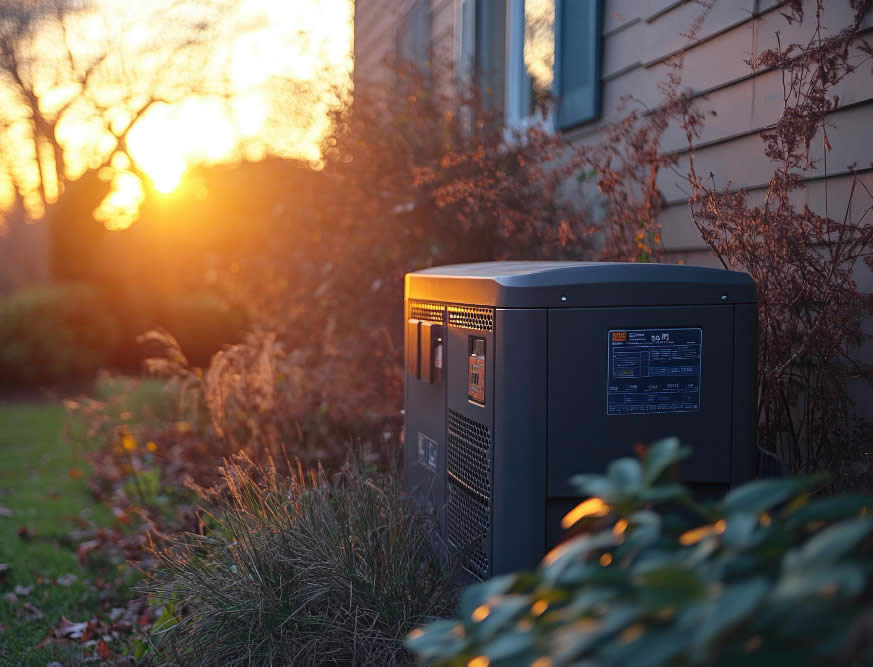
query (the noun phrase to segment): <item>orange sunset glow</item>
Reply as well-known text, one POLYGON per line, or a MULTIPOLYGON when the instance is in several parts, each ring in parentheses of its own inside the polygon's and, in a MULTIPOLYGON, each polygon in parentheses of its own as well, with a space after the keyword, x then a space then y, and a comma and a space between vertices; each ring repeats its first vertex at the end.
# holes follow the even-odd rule
MULTIPOLYGON (((205 0, 183 4, 188 19, 199 20, 199 15, 220 17, 209 26, 201 44, 191 47, 171 16, 181 5, 164 0, 134 4, 123 0, 100 0, 58 22, 37 25, 32 38, 37 53, 48 54, 32 74, 40 108, 55 124, 55 138, 64 151, 62 179, 47 142, 34 136, 26 114, 3 130, 3 149, 0 158, 0 208, 9 209, 17 191, 26 209, 35 219, 58 198, 63 179, 75 180, 95 167, 112 189, 94 213, 109 228, 124 228, 132 224, 148 187, 170 196, 192 166, 245 159, 255 162, 269 155, 306 160, 317 165, 330 109, 344 102, 350 90, 353 0, 308 0, 304 2, 277 2, 270 0, 205 0), (81 70, 95 63, 86 87, 64 71, 66 55, 57 51, 59 42, 67 45, 74 65, 81 70), (170 68, 162 65, 162 49, 187 49, 184 61, 174 60, 170 68), (137 116, 149 94, 157 99, 137 116), (159 79, 160 87, 153 91, 147 87, 159 79)), ((16 94, 0 89, 0 108, 17 104, 16 94)))

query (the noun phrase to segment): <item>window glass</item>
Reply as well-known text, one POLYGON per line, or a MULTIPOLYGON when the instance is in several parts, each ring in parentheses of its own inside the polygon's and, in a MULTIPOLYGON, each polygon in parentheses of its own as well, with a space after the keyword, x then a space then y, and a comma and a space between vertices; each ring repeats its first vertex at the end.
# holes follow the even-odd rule
POLYGON ((506 71, 506 60, 507 0, 480 0, 477 7, 477 47, 476 51, 477 69, 482 79, 484 105, 486 110, 500 112, 504 106, 506 71))
POLYGON ((525 94, 527 98, 524 102, 524 115, 530 115, 534 112, 537 100, 551 91, 554 75, 555 51, 554 21, 555 17, 555 0, 524 0, 524 48, 523 52, 525 71, 527 79, 525 94))

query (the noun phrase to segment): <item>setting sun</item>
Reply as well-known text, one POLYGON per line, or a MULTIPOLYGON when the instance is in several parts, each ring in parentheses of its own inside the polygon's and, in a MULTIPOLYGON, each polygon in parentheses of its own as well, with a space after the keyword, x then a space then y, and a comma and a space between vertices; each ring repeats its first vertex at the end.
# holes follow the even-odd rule
POLYGON ((239 21, 258 21, 259 28, 246 30, 235 42, 223 47, 230 62, 230 77, 233 95, 227 99, 205 96, 189 98, 178 104, 156 106, 132 128, 129 139, 130 153, 137 166, 146 173, 158 192, 168 194, 178 186, 188 168, 196 164, 213 164, 232 159, 258 159, 270 154, 313 161, 320 156, 320 141, 326 128, 324 114, 331 97, 346 90, 351 69, 353 3, 348 0, 326 0, 303 3, 276 4, 265 0, 245 0, 240 6, 239 21), (276 99, 270 84, 278 77, 309 83, 307 105, 300 105, 298 100, 276 99), (275 115, 291 103, 295 118, 285 118, 284 126, 276 127, 275 115))
MULTIPOLYGON (((60 161, 45 138, 36 134, 25 112, 5 129, 0 168, 0 202, 12 202, 17 192, 31 218, 38 218, 60 197, 65 185, 94 170, 110 185, 110 193, 94 213, 110 229, 132 225, 149 190, 165 194, 175 191, 190 168, 240 160, 259 161, 270 155, 319 163, 330 110, 347 102, 352 72, 353 0, 331 0, 279 3, 268 0, 253 0, 129 3, 124 0, 96 0, 84 9, 71 10, 56 20, 46 19, 33 24, 32 46, 44 61, 33 69, 33 90, 64 156, 60 161)), ((0 88, 0 106, 14 106, 20 99, 0 88)))

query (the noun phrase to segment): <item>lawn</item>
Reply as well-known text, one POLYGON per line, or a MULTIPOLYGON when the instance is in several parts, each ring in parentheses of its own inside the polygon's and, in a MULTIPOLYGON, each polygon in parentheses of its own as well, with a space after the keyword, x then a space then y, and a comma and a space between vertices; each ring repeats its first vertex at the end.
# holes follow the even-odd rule
POLYGON ((63 431, 66 414, 64 407, 56 402, 16 402, 0 404, 0 506, 11 511, 12 516, 0 516, 0 562, 9 566, 0 578, 0 664, 45 665, 53 659, 70 665, 82 651, 49 643, 39 646, 64 617, 75 622, 93 618, 99 606, 101 592, 94 583, 95 572, 87 570, 79 564, 76 552, 78 545, 74 531, 81 519, 106 526, 111 520, 109 510, 90 497, 85 484, 86 464, 65 439, 63 431), (27 612, 25 602, 39 610, 27 612), (16 586, 20 586, 18 595, 11 599, 16 586))

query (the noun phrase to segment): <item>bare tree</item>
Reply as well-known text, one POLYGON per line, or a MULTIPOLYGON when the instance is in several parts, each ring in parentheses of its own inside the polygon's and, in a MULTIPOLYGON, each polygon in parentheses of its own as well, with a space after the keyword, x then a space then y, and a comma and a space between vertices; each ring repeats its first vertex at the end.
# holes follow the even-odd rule
POLYGON ((85 172, 109 167, 134 172, 145 185, 149 182, 130 154, 129 134, 134 126, 151 108, 160 103, 172 104, 192 95, 227 95, 229 89, 219 66, 212 61, 214 53, 210 47, 227 28, 224 21, 236 0, 151 0, 146 3, 131 3, 120 0, 98 0, 5 0, 0 6, 0 193, 8 205, 18 198, 32 217, 42 217, 63 192, 65 185, 85 172))

